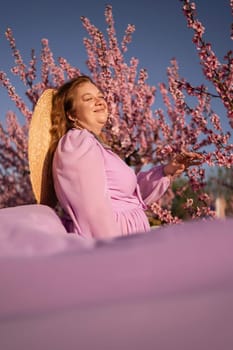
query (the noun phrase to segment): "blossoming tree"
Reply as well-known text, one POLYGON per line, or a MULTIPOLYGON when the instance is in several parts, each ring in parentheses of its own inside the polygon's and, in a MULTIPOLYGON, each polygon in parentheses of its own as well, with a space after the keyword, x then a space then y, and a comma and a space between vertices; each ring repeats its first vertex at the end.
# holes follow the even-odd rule
MULTIPOLYGON (((112 147, 130 166, 134 166, 136 171, 140 170, 143 166, 167 161, 170 156, 184 149, 203 152, 210 145, 212 150, 203 153, 203 163, 231 168, 233 164, 233 146, 230 142, 230 131, 233 126, 233 60, 232 51, 227 52, 222 64, 213 51, 210 44, 204 41, 204 28, 197 18, 195 4, 187 0, 182 0, 183 12, 187 20, 187 25, 194 31, 193 42, 197 49, 203 71, 203 77, 211 83, 216 92, 210 93, 206 85, 194 86, 179 74, 178 62, 174 58, 167 70, 168 81, 153 87, 147 83, 148 74, 146 70, 138 68, 139 62, 134 56, 127 63, 124 56, 132 39, 132 35, 135 29, 134 25, 128 25, 121 43, 117 37, 111 5, 106 6, 105 13, 107 32, 106 36, 84 16, 80 18, 89 36, 83 40, 87 55, 87 64, 89 74, 105 93, 109 105, 110 117, 105 130, 105 139, 112 147), (226 109, 229 122, 229 132, 223 132, 220 118, 212 109, 211 102, 214 97, 219 98, 226 109), (154 108, 155 98, 158 89, 163 97, 164 108, 154 108), (191 95, 193 100, 192 107, 187 102, 191 95)), ((6 36, 10 44, 15 62, 12 72, 24 83, 26 96, 31 104, 30 109, 16 92, 5 72, 0 72, 0 82, 25 118, 25 122, 22 126, 13 112, 6 114, 6 128, 0 123, 0 207, 10 206, 35 202, 29 178, 27 154, 27 145, 28 129, 33 109, 41 93, 48 87, 57 87, 67 79, 81 74, 79 68, 70 65, 63 56, 55 60, 47 39, 43 39, 40 60, 41 77, 37 75, 37 58, 32 50, 30 63, 26 65, 16 45, 12 29, 7 29, 6 36)), ((203 166, 191 167, 187 172, 187 181, 173 193, 168 191, 167 199, 183 195, 188 184, 197 195, 196 205, 189 197, 184 206, 192 217, 214 215, 210 208, 210 197, 203 191, 205 179, 205 171, 203 166)), ((169 206, 163 208, 162 202, 151 205, 151 213, 163 222, 178 222, 179 218, 172 215, 169 206)), ((229 3, 233 12, 233 0, 229 3)))

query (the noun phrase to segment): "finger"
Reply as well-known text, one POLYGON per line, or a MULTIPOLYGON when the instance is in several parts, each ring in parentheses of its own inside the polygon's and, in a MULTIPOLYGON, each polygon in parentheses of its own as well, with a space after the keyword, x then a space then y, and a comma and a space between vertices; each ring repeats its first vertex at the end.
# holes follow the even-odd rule
POLYGON ((197 160, 194 160, 186 162, 186 168, 187 166, 190 167, 188 166, 200 165, 204 162, 203 161, 197 160))
POLYGON ((183 150, 179 153, 182 155, 188 157, 196 157, 201 158, 204 156, 200 153, 196 152, 192 152, 184 150, 183 150))
POLYGON ((202 155, 198 153, 192 153, 194 152, 183 155, 185 158, 190 159, 203 159, 203 156, 202 155))
POLYGON ((195 162, 199 162, 201 164, 203 161, 204 160, 202 156, 190 154, 188 156, 182 155, 178 155, 180 156, 176 157, 175 161, 178 163, 183 164, 181 163, 186 164, 187 164, 195 162))

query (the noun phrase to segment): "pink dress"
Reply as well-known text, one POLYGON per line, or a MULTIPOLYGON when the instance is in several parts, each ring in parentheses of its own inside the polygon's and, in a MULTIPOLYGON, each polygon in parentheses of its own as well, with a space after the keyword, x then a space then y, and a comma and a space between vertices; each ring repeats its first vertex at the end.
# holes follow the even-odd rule
POLYGON ((66 214, 65 226, 68 232, 76 233, 84 237, 105 238, 130 234, 140 232, 147 232, 150 228, 149 223, 144 211, 150 203, 160 198, 167 189, 170 184, 170 179, 163 175, 163 171, 162 166, 157 166, 145 172, 140 172, 137 176, 133 170, 111 150, 105 147, 96 139, 94 135, 86 130, 82 130, 72 129, 60 140, 54 156, 53 165, 53 174, 55 189, 59 202, 66 214))

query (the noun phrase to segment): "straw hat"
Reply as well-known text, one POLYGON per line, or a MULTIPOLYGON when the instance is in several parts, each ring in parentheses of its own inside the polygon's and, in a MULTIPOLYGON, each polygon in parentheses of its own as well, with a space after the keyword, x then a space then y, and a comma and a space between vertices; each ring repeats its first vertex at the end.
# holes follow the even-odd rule
POLYGON ((30 176, 32 187, 37 203, 44 204, 54 207, 57 201, 56 198, 51 177, 48 172, 49 168, 49 153, 48 153, 51 137, 50 133, 51 123, 52 100, 55 89, 47 89, 42 94, 38 100, 32 115, 32 117, 29 128, 28 153, 30 176))

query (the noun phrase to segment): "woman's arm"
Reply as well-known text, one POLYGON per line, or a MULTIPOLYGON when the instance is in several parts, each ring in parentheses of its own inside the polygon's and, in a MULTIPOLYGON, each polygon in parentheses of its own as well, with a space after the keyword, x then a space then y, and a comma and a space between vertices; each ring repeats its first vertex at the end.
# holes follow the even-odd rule
POLYGON ((137 182, 138 182, 143 201, 145 202, 145 204, 149 205, 155 201, 159 200, 169 187, 171 180, 170 181, 170 176, 166 176, 164 173, 164 166, 160 165, 161 166, 155 166, 148 170, 139 172, 137 176, 137 182))
POLYGON ((143 200, 148 205, 155 201, 159 200, 168 188, 172 180, 176 177, 182 174, 189 166, 196 165, 200 165, 203 160, 202 155, 194 152, 186 152, 184 151, 179 154, 175 155, 167 164, 153 167, 149 171, 140 172, 137 176, 138 182, 143 200))
POLYGON ((71 130, 65 136, 59 144, 55 154, 53 165, 53 173, 56 192, 61 205, 70 216, 74 224, 74 228, 75 232, 87 237, 106 238, 120 235, 119 229, 115 220, 108 192, 103 157, 101 150, 94 136, 85 130, 71 130))

